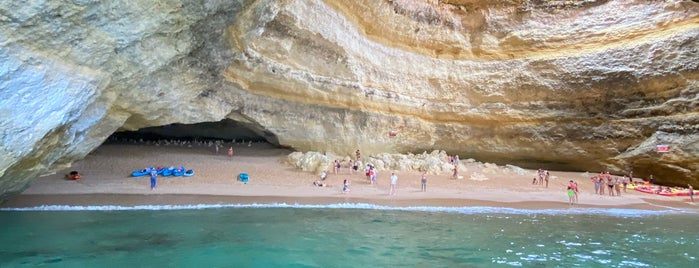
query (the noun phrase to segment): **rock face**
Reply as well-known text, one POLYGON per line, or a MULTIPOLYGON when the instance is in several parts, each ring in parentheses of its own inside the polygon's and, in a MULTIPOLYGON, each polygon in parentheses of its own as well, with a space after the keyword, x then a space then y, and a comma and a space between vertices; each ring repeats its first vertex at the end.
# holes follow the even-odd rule
POLYGON ((699 182, 699 4, 691 1, 580 1, 360 0, 229 0, 105 1, 75 0, 71 1, 2 1, 0 10, 0 193, 22 191, 32 178, 81 159, 114 132, 176 123, 189 124, 229 119, 243 124, 283 145, 302 151, 322 151, 351 155, 358 147, 365 154, 422 152, 438 149, 481 161, 551 169, 633 171, 635 176, 655 175, 658 182, 682 184, 699 182), (656 153, 656 144, 670 144, 670 153, 656 153))

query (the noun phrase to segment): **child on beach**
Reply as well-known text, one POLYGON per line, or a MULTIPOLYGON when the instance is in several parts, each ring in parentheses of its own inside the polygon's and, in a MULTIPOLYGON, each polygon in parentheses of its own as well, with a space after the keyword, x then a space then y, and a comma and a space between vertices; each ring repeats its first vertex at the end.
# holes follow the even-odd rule
POLYGON ((573 205, 575 197, 575 192, 571 186, 568 186, 567 189, 567 194, 569 198, 569 204, 572 205, 573 205))
POLYGON ((343 193, 347 193, 350 192, 349 185, 349 180, 347 179, 345 179, 343 183, 343 193))

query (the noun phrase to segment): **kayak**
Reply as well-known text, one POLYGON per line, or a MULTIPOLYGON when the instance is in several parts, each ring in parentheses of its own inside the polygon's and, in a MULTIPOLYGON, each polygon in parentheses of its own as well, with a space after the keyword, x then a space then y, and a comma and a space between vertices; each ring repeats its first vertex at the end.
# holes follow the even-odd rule
POLYGON ((186 170, 185 169, 183 166, 178 167, 180 168, 175 169, 172 173, 173 176, 183 176, 186 170))
POLYGON ((136 177, 145 176, 150 174, 150 170, 154 167, 148 167, 141 170, 139 170, 133 171, 131 175, 134 177, 136 177))
POLYGON ((169 176, 170 176, 174 173, 172 172, 176 169, 173 167, 167 167, 169 168, 164 168, 162 173, 161 175, 166 177, 169 176))
POLYGON ((192 169, 188 169, 190 170, 185 171, 183 175, 185 177, 190 177, 194 175, 194 171, 192 169))
POLYGON ((638 186, 640 187, 635 187, 634 190, 645 193, 651 194, 655 194, 655 191, 652 189, 646 188, 648 187, 638 186))

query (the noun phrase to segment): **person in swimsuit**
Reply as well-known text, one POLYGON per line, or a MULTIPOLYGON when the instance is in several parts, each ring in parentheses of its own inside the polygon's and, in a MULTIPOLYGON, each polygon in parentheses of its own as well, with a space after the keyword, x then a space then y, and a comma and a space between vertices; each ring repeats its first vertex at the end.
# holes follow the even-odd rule
POLYGON ((350 191, 349 186, 349 180, 347 179, 345 179, 343 183, 343 193, 348 193, 350 191))
POLYGON ((423 172, 421 179, 421 190, 422 192, 426 192, 426 185, 427 181, 426 172, 423 172))
POLYGON ((392 174, 390 178, 391 180, 390 186, 389 195, 394 195, 396 194, 397 182, 398 177, 397 176, 393 171, 392 174))
POLYGON ((575 196, 575 191, 571 188, 573 187, 568 186, 567 188, 567 192, 569 199, 569 204, 572 205, 573 205, 574 200, 575 196))
POLYGON ((607 180, 607 184, 609 192, 610 197, 611 196, 614 196, 614 183, 611 177, 610 176, 607 180))
POLYGON ((690 197, 691 202, 694 202, 693 195, 694 197, 694 190, 692 186, 693 185, 688 184, 689 195, 690 197))
POLYGON ((153 168, 151 168, 150 173, 151 190, 154 190, 155 186, 156 188, 157 180, 157 169, 153 168))

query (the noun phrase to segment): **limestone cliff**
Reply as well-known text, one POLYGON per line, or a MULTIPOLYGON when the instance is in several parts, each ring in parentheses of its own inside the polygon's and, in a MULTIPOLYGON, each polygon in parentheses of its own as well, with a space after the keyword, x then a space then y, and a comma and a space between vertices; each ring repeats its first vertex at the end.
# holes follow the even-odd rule
POLYGON ((75 1, 7 1, 0 3, 0 131, 0 193, 20 192, 32 178, 82 158, 113 132, 176 123, 188 124, 232 119, 281 144, 303 151, 312 150, 348 154, 361 147, 365 154, 384 152, 418 152, 443 149, 466 158, 531 167, 598 171, 604 169, 623 171, 633 168, 635 176, 655 175, 661 183, 699 183, 699 4, 691 1, 572 1, 368 0, 211 0, 75 1), (655 144, 670 144, 671 153, 656 154, 655 144))

